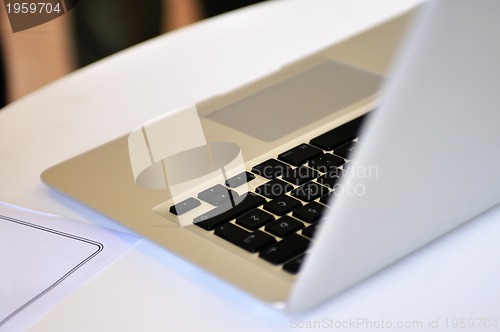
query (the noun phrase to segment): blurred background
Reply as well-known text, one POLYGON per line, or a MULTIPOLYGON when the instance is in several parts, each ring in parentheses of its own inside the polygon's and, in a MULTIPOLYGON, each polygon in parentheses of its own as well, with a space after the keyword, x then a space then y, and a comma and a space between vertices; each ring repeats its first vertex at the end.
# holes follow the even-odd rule
POLYGON ((62 16, 39 26, 20 32, 12 33, 4 6, 1 7, 0 28, 0 108, 5 105, 77 69, 124 49, 146 40, 205 18, 217 15, 259 2, 264 0, 148 0, 144 1, 132 0, 80 0, 74 9, 62 16))

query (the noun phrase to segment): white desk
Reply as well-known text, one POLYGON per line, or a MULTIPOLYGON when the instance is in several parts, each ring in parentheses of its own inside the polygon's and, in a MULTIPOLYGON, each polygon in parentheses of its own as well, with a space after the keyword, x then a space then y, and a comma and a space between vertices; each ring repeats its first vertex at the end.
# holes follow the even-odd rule
MULTIPOLYGON (((203 22, 163 36, 79 71, 3 109, 0 116, 0 200, 117 229, 119 225, 51 191, 39 181, 40 172, 51 165, 124 134, 154 116, 231 89, 274 70, 291 61, 371 26, 413 6, 419 0, 291 0, 267 3, 203 22)), ((439 331, 445 330, 446 319, 459 318, 500 318, 500 221, 499 209, 469 223, 341 295, 319 309, 300 317, 287 317, 194 266, 146 241, 124 256, 63 302, 33 327, 32 331, 278 331, 292 329, 307 323, 323 324, 323 328, 335 327, 335 322, 346 324, 341 330, 363 331, 372 329, 348 324, 359 319, 370 319, 374 329, 389 321, 395 328, 398 321, 423 322, 415 331, 429 330, 428 321, 439 319, 439 331)), ((476 331, 478 327, 449 330, 476 331)))

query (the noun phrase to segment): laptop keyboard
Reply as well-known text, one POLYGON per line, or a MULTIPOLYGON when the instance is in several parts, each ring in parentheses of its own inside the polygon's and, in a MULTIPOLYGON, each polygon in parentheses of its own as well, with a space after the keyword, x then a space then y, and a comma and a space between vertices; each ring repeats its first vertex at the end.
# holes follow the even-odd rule
POLYGON ((199 193, 197 199, 192 197, 171 207, 169 212, 179 215, 199 206, 201 200, 213 205, 213 209, 193 219, 195 225, 249 252, 274 265, 282 265, 283 270, 294 275, 298 272, 318 226, 321 215, 328 209, 327 202, 333 194, 333 188, 344 172, 342 168, 349 156, 358 146, 357 138, 359 129, 366 116, 362 116, 310 140, 309 144, 303 143, 253 167, 251 172, 245 172, 228 179, 224 185, 217 185, 199 193), (270 180, 257 187, 254 192, 250 192, 245 195, 238 195, 232 188, 236 188, 255 179, 256 174, 270 180))

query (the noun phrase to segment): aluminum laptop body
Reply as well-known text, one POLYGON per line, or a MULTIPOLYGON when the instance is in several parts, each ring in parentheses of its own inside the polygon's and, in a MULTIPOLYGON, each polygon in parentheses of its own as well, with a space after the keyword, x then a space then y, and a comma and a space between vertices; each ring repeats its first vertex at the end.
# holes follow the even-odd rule
MULTIPOLYGON (((360 148, 349 157, 349 170, 340 182, 343 188, 358 188, 357 192, 344 191, 331 199, 299 273, 294 275, 259 258, 258 253, 250 253, 193 224, 181 228, 169 209, 172 205, 172 191, 157 189, 138 184, 131 165, 129 139, 123 137, 46 170, 41 179, 51 187, 91 207, 142 235, 263 300, 291 311, 303 311, 323 302, 500 202, 500 177, 496 174, 500 166, 500 157, 496 150, 500 143, 500 113, 496 102, 500 84, 499 73, 500 43, 495 33, 500 27, 494 15, 500 8, 496 1, 455 1, 431 1, 422 9, 385 86, 381 107, 378 90, 410 15, 400 17, 344 42, 312 55, 269 76, 225 95, 213 98, 186 109, 196 110, 206 142, 228 142, 238 145, 247 170, 262 162, 377 108, 371 113, 360 138, 360 148), (362 175, 357 171, 376 170, 362 175)), ((179 144, 191 138, 182 127, 171 126, 169 133, 174 139, 169 144, 179 144)), ((212 184, 207 180, 206 184, 192 186, 185 195, 194 197, 212 184)), ((250 191, 266 183, 267 179, 258 175, 249 184, 250 191)), ((158 120, 172 125, 168 115, 158 120)), ((150 152, 154 143, 146 142, 150 152)))

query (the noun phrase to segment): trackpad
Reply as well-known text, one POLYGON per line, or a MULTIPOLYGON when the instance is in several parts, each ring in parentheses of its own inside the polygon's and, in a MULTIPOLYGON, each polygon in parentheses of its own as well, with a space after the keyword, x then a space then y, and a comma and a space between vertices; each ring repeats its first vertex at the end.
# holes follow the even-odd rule
POLYGON ((306 70, 207 115, 208 118, 264 141, 271 142, 336 112, 376 93, 380 82, 380 76, 348 65, 333 61, 328 61, 306 70))

